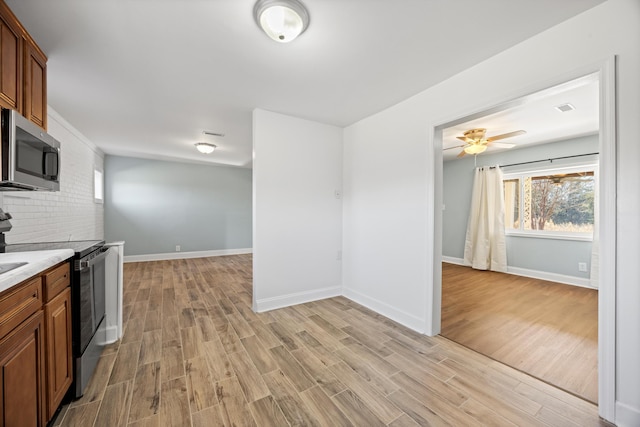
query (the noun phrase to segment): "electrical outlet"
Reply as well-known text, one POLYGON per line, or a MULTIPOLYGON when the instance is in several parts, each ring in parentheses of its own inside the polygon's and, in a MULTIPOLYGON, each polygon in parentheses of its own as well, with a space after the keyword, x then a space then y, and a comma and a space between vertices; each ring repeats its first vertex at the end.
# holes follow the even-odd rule
POLYGON ((180 245, 176 245, 175 250, 176 252, 180 252, 181 251, 181 247, 180 245))
POLYGON ((587 272, 587 263, 581 262, 579 262, 578 265, 578 270, 581 272, 587 272))
POLYGON ((337 261, 341 261, 342 259, 342 251, 340 250, 337 251, 336 259, 337 261))

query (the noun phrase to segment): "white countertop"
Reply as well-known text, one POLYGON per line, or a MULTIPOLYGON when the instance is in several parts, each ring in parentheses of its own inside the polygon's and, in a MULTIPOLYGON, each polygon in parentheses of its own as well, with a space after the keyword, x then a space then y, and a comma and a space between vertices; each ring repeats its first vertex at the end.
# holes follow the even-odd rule
POLYGON ((60 250, 32 251, 0 254, 0 263, 28 262, 27 264, 0 275, 0 293, 19 283, 57 264, 70 258, 74 255, 74 251, 70 249, 62 249, 60 250))

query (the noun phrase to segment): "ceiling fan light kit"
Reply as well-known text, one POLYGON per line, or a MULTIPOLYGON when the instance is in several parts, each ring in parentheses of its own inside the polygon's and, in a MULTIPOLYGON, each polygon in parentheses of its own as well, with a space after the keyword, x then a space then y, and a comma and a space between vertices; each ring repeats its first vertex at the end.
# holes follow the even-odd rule
POLYGON ((309 24, 309 15, 303 4, 297 0, 258 0, 254 7, 254 18, 259 27, 272 39, 277 42, 284 43, 291 42, 306 30, 309 24))
MULTIPOLYGON (((487 147, 496 141, 499 140, 525 134, 527 131, 520 130, 485 138, 486 134, 486 128, 475 128, 464 132, 463 136, 459 136, 456 138, 466 143, 462 146, 450 147, 451 148, 462 148, 461 152, 459 153, 457 157, 462 157, 466 154, 476 155, 485 151, 487 147)), ((514 144, 502 144, 498 143, 494 146, 505 148, 512 148, 514 144)))
POLYGON ((467 154, 477 155, 485 151, 487 147, 486 145, 482 144, 474 144, 467 146, 464 148, 464 152, 467 154))

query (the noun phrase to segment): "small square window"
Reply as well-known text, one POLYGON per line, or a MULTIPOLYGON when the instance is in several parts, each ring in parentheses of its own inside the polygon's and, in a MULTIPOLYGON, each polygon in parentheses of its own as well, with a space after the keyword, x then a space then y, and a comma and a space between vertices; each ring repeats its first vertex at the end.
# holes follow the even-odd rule
POLYGON ((94 169, 94 201, 97 203, 103 203, 104 199, 104 192, 103 171, 96 169, 94 169))

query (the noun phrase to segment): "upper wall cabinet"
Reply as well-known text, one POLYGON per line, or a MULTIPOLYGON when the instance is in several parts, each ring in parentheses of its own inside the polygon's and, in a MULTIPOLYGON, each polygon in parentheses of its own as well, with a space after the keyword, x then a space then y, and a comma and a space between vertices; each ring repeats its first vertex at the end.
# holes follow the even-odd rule
POLYGON ((23 71, 22 67, 23 61, 23 45, 22 28, 15 17, 4 3, 0 1, 0 106, 7 108, 21 110, 22 106, 23 84, 23 71))
POLYGON ((23 115, 36 124, 46 130, 47 111, 46 84, 46 56, 26 31, 6 4, 0 0, 0 106, 17 110, 23 115))
POLYGON ((47 111, 46 92, 46 66, 47 58, 33 40, 29 37, 24 39, 24 102, 23 115, 30 120, 46 130, 47 111))

